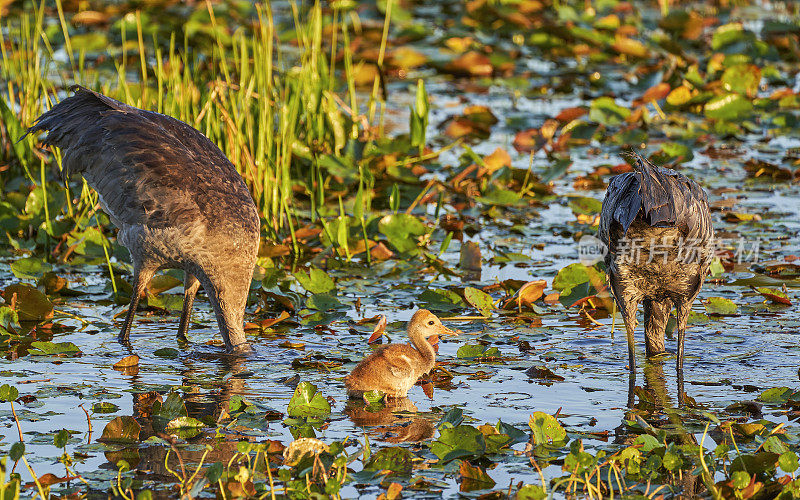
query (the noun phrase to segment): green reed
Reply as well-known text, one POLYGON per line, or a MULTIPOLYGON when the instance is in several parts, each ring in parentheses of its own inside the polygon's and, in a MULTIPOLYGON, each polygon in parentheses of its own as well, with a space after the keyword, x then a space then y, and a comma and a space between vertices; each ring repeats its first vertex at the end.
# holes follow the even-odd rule
MULTIPOLYGON (((352 117, 358 110, 349 51, 345 67, 335 74, 335 58, 341 43, 349 41, 347 33, 352 30, 353 16, 344 16, 335 8, 332 19, 327 19, 318 3, 304 10, 292 4, 293 33, 296 47, 280 42, 278 27, 270 2, 258 4, 251 25, 228 34, 207 2, 212 34, 212 46, 203 52, 173 34, 167 46, 145 36, 139 11, 121 22, 122 51, 114 57, 115 73, 89 65, 85 51, 76 51, 70 35, 70 15, 64 11, 60 0, 55 1, 67 61, 57 61, 45 27, 45 1, 41 1, 32 13, 24 13, 15 21, 6 18, 7 39, 0 38, 2 50, 2 98, 20 126, 13 130, 6 124, 8 134, 18 134, 46 109, 65 96, 64 90, 74 82, 97 90, 128 104, 169 114, 196 127, 218 145, 244 177, 265 220, 269 236, 291 235, 294 242, 298 184, 302 194, 319 204, 325 203, 325 180, 314 166, 307 173, 295 164, 298 158, 313 166, 319 154, 340 154, 347 140, 359 137, 359 123, 352 117)), ((53 163, 41 162, 41 176, 30 173, 36 138, 31 138, 13 152, 32 185, 44 182, 46 170, 61 164, 57 151, 53 163)), ((72 216, 72 205, 65 210, 72 216)))

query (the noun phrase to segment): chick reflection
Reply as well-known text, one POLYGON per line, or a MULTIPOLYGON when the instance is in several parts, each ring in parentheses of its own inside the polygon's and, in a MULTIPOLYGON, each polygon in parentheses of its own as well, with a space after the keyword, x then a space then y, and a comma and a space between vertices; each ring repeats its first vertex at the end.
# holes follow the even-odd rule
POLYGON ((414 415, 418 410, 412 401, 406 397, 401 398, 387 398, 384 406, 368 405, 363 401, 350 400, 344 411, 356 426, 369 428, 368 433, 385 441, 393 443, 408 442, 418 442, 432 437, 434 433, 434 426, 429 420, 414 415))

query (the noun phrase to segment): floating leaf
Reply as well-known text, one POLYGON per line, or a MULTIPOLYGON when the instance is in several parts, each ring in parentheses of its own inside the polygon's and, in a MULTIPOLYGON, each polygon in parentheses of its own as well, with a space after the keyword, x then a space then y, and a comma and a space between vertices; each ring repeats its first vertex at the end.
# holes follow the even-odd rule
POLYGON ((139 365, 139 357, 136 355, 130 355, 122 359, 114 364, 113 369, 120 370, 131 367, 139 365))
POLYGON ((757 94, 761 80, 761 71, 757 66, 750 64, 739 64, 727 68, 720 79, 726 91, 753 97, 757 94))
POLYGON ((529 425, 532 431, 532 438, 535 445, 540 445, 566 440, 566 432, 556 418, 544 412, 537 411, 532 414, 529 420, 529 425))
POLYGON ((168 347, 166 348, 161 348, 154 351, 153 354, 158 357, 169 359, 176 359, 180 353, 177 349, 168 347))
POLYGON ((18 258, 10 264, 11 270, 16 277, 22 279, 37 279, 41 277, 46 273, 52 270, 52 265, 44 261, 40 258, 34 257, 18 258))
POLYGON ((139 441, 139 436, 141 431, 141 427, 133 417, 127 416, 121 416, 114 419, 107 424, 104 429, 101 437, 97 440, 101 442, 120 443, 134 443, 139 441))
POLYGON ((731 299, 720 297, 709 297, 704 304, 707 314, 724 315, 732 315, 736 314, 737 306, 731 299))
POLYGON ((494 302, 491 296, 480 290, 470 287, 466 287, 464 290, 464 295, 467 302, 480 311, 483 316, 491 316, 494 306, 494 302))
POLYGON ((782 404, 787 402, 793 393, 793 390, 788 387, 776 387, 765 390, 757 399, 765 403, 778 404, 782 404))
POLYGON ((396 248, 399 252, 410 252, 417 249, 418 243, 417 238, 426 233, 426 226, 416 217, 409 214, 400 213, 387 215, 380 219, 378 226, 379 231, 386 236, 390 244, 396 248))
POLYGON ((320 294, 330 292, 335 290, 335 284, 332 278, 323 270, 316 268, 310 268, 308 273, 302 270, 294 274, 294 276, 304 289, 313 294, 320 294))
POLYGON ((733 121, 731 120, 739 120, 749 115, 754 107, 750 101, 738 94, 731 93, 725 95, 719 96, 712 99, 706 104, 704 109, 706 117, 714 119, 733 121))
POLYGON ((60 343, 36 341, 31 343, 31 349, 29 349, 29 354, 34 355, 61 356, 69 356, 76 355, 81 353, 80 349, 71 342, 60 342, 60 343))
POLYGON ((632 112, 627 108, 617 105, 613 98, 607 97, 599 97, 592 102, 590 108, 589 118, 594 121, 609 126, 618 125, 624 123, 632 112))
POLYGON ((767 299, 774 303, 786 305, 791 305, 791 301, 787 295, 781 290, 773 288, 762 287, 758 287, 753 289, 767 299))
POLYGON ((575 214, 594 215, 600 214, 602 206, 602 202, 596 198, 588 197, 571 197, 569 203, 569 207, 575 214))
POLYGON ((539 379, 559 381, 563 381, 566 379, 564 377, 556 374, 549 369, 545 366, 535 366, 527 369, 525 373, 527 376, 532 378, 539 379))
POLYGON ((798 461, 798 457, 796 453, 792 451, 787 451, 780 455, 778 460, 778 464, 781 469, 782 470, 787 473, 793 473, 797 470, 800 465, 798 461))
POLYGON ((413 454, 404 448, 398 447, 388 447, 380 450, 372 455, 369 460, 365 463, 364 468, 368 470, 385 471, 390 471, 398 475, 406 476, 410 476, 412 469, 413 454))
POLYGON ((445 66, 445 70, 456 75, 467 76, 488 76, 492 74, 493 68, 489 57, 484 54, 474 51, 469 51, 450 62, 445 66))
POLYGON ((297 387, 288 405, 287 414, 291 417, 309 417, 322 416, 330 414, 331 410, 330 404, 321 393, 317 392, 317 387, 309 382, 301 382, 297 387))
POLYGON ((119 410, 118 406, 112 403, 108 402, 100 402, 92 404, 92 412, 97 413, 113 413, 119 410))
POLYGON ((492 488, 496 483, 481 467, 473 466, 468 461, 462 461, 459 470, 461 477, 460 491, 467 492, 492 488))
POLYGON ((53 305, 47 297, 40 291, 34 287, 26 284, 12 284, 5 288, 2 295, 6 302, 12 304, 16 310, 20 321, 39 321, 52 318, 53 314, 53 305))
POLYGON ((590 278, 587 266, 579 263, 573 263, 559 270, 559 271, 553 281, 552 287, 556 290, 561 291, 562 295, 569 295, 573 288, 581 284, 589 282, 590 278))
POLYGON ((450 427, 442 429, 439 438, 430 444, 431 452, 435 454, 443 463, 457 458, 468 457, 478 457, 483 455, 486 450, 486 444, 484 436, 478 429, 472 426, 463 424, 455 427, 450 427))
POLYGON ((486 358, 497 358, 502 355, 497 347, 491 347, 480 344, 463 344, 457 351, 457 357, 463 359, 486 358))

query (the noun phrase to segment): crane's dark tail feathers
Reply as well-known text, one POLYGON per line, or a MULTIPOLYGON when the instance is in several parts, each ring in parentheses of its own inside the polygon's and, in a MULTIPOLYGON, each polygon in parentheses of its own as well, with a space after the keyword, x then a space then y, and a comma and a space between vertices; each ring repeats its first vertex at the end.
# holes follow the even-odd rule
MULTIPOLYGON (((68 90, 75 91, 73 95, 61 101, 49 110, 38 117, 33 125, 29 128, 20 140, 24 139, 28 134, 47 131, 47 135, 42 142, 46 145, 53 145, 65 150, 70 150, 71 155, 64 155, 76 159, 81 158, 80 149, 87 147, 97 147, 98 122, 103 115, 112 110, 125 112, 133 108, 113 99, 75 84, 68 90)), ((79 163, 72 161, 68 163, 65 158, 62 174, 65 178, 73 172, 80 172, 85 168, 79 163)))
POLYGON ((631 151, 634 158, 633 166, 639 185, 638 193, 640 200, 643 219, 652 227, 671 227, 677 224, 676 202, 673 190, 674 186, 672 176, 664 173, 654 165, 636 153, 631 151))

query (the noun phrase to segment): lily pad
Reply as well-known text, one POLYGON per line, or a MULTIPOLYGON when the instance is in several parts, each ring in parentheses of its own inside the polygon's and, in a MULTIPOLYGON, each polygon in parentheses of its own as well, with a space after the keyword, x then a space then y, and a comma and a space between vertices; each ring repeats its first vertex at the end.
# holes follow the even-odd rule
POLYGON ((137 421, 132 417, 128 416, 120 416, 109 422, 105 427, 98 441, 112 443, 121 443, 125 444, 138 442, 141 431, 141 427, 137 421))
POLYGON ((306 381, 299 383, 287 407, 287 415, 291 417, 311 417, 324 416, 330 414, 331 410, 330 404, 321 393, 318 392, 316 386, 306 381))
POLYGON ((566 438, 566 432, 556 418, 549 414, 538 411, 532 414, 529 420, 529 425, 532 431, 532 440, 535 445, 549 444, 565 440, 566 438))
POLYGON ((466 287, 464 290, 464 294, 466 301, 480 311, 483 316, 491 316, 494 306, 494 302, 491 296, 482 291, 472 287, 466 287))

